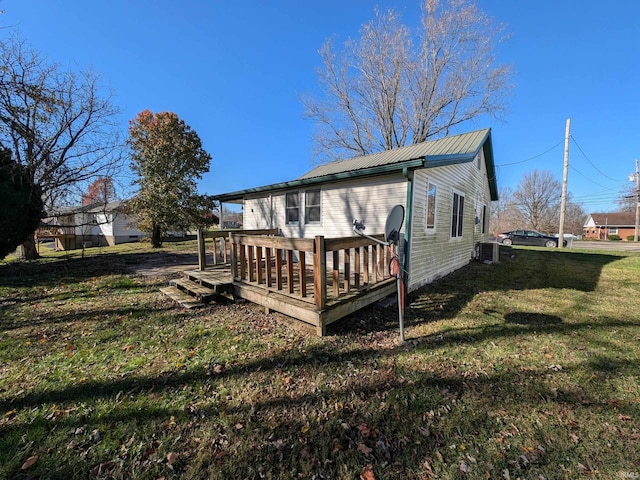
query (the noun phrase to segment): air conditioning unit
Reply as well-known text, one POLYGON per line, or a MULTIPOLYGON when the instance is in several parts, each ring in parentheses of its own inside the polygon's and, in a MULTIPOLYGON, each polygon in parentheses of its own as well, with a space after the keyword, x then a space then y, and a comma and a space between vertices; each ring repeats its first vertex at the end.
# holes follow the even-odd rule
POLYGON ((481 242, 480 245, 480 251, 479 260, 484 263, 499 263, 499 244, 496 242, 481 242))
POLYGON ((87 241, 83 242, 83 248, 89 248, 93 246, 91 241, 87 241))

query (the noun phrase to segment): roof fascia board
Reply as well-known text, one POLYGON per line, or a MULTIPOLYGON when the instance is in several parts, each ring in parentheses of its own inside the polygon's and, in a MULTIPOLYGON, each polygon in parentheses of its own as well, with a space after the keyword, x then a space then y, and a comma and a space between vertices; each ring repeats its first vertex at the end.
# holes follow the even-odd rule
POLYGON ((352 171, 344 172, 298 180, 289 181, 265 186, 252 188, 213 196, 215 200, 226 202, 234 200, 240 199, 246 195, 256 194, 271 191, 278 191, 335 181, 345 180, 401 171, 406 168, 415 168, 422 167, 425 160, 421 158, 408 161, 400 162, 393 164, 373 167, 352 171))

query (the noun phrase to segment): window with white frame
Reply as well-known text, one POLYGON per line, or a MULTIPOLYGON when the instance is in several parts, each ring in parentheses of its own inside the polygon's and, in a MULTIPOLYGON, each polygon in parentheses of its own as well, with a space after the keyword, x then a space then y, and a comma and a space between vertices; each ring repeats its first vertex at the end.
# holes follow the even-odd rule
POLYGON ((286 204, 285 208, 286 212, 286 224, 294 224, 299 222, 299 191, 286 193, 286 204))
POLYGON ((484 205, 482 207, 482 218, 481 229, 481 233, 484 234, 486 233, 488 224, 487 207, 488 206, 484 205))
POLYGON ((464 204, 464 194, 457 192, 453 192, 452 218, 451 227, 451 238, 457 238, 462 237, 463 233, 464 204))
POLYGON ((427 233, 434 233, 436 225, 436 199, 437 189, 436 185, 430 182, 427 182, 426 202, 425 211, 425 229, 427 233))
POLYGON ((608 234, 618 235, 618 227, 608 227, 608 234))
POLYGON ((321 192, 319 188, 318 189, 306 190, 305 193, 305 224, 317 224, 321 222, 321 192))

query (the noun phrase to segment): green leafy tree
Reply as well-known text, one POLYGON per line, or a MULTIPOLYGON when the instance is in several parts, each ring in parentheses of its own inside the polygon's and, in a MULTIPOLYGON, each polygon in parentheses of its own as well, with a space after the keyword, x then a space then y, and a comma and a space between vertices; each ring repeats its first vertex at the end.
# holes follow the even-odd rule
POLYGON ((34 183, 28 169, 12 159, 12 152, 0 144, 0 206, 0 233, 0 260, 16 249, 23 241, 34 233, 44 215, 43 207, 42 192, 39 186, 34 183))
POLYGON ((131 203, 131 210, 138 215, 138 228, 150 234, 153 247, 158 249, 162 244, 162 238, 168 230, 184 230, 194 227, 204 227, 207 223, 207 214, 213 210, 215 203, 211 197, 198 194, 196 180, 209 170, 211 156, 203 149, 201 141, 197 134, 174 113, 170 112, 153 113, 147 109, 130 121, 128 144, 131 148, 132 168, 139 178, 134 182, 139 187, 139 191, 131 203))

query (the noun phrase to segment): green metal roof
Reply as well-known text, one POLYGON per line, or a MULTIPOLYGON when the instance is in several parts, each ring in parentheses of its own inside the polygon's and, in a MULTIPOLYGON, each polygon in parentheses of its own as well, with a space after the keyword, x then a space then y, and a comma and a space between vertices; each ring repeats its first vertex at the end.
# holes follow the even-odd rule
POLYGON ((406 169, 425 168, 471 162, 483 147, 487 168, 491 198, 497 200, 497 189, 490 128, 471 132, 452 136, 364 156, 356 157, 347 160, 333 162, 318 166, 294 180, 217 195, 213 198, 224 202, 241 200, 245 195, 302 187, 322 183, 397 172, 406 169))

